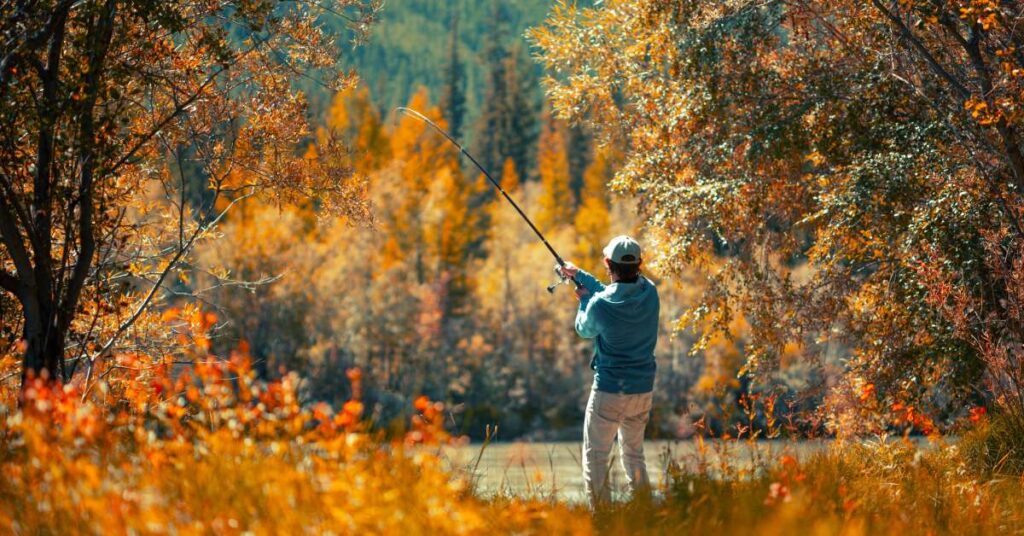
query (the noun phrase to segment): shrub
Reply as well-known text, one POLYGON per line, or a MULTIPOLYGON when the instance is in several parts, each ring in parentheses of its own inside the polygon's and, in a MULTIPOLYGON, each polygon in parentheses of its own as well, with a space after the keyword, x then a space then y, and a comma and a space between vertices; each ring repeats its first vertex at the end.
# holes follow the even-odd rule
POLYGON ((973 471, 986 476, 1008 475, 1019 476, 1024 474, 1024 423, 1006 414, 998 413, 987 419, 982 413, 981 418, 976 418, 978 425, 963 434, 958 444, 960 450, 973 471))
MULTIPOLYGON (((362 423, 362 402, 353 398, 338 411, 325 404, 300 406, 295 374, 267 384, 257 382, 246 356, 238 354, 226 361, 203 356, 192 366, 173 371, 168 363, 122 356, 88 397, 75 387, 34 380, 26 387, 20 409, 12 388, 0 391, 4 404, 0 410, 0 533, 56 534, 101 533, 240 533, 247 530, 257 534, 342 533, 422 533, 478 534, 495 530, 523 532, 588 532, 590 520, 564 507, 518 500, 496 506, 473 497, 466 482, 451 475, 424 444, 447 442, 439 405, 422 396, 416 400, 417 415, 408 434, 390 439, 367 432, 362 423)), ((350 370, 349 378, 358 384, 359 372, 350 370)))

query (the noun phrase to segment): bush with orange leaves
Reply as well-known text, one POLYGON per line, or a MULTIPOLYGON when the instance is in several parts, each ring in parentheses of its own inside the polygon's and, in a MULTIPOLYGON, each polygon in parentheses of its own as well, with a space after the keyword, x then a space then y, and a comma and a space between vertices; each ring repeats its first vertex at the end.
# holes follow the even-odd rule
MULTIPOLYGON (((348 370, 355 397, 337 411, 325 404, 302 405, 297 395, 298 377, 292 374, 266 384, 257 381, 244 348, 221 360, 209 355, 205 338, 192 336, 191 365, 182 365, 180 357, 155 360, 142 356, 121 356, 97 372, 95 384, 64 386, 32 379, 19 406, 14 388, 0 390, 0 533, 251 533, 264 534, 333 533, 484 533, 495 529, 518 531, 588 531, 590 519, 571 514, 568 508, 518 501, 498 507, 472 497, 467 484, 447 472, 438 458, 399 439, 390 443, 366 430, 359 394, 360 370, 348 370)), ((416 402, 421 415, 409 435, 418 443, 449 441, 434 412, 441 409, 423 397, 416 402)))
MULTIPOLYGON (((801 533, 898 534, 994 533, 1024 525, 1024 495, 1019 478, 987 479, 969 468, 980 442, 970 436, 999 425, 978 408, 966 420, 977 428, 952 446, 936 439, 927 450, 906 439, 864 445, 851 441, 816 454, 798 456, 796 450, 741 457, 736 447, 745 443, 757 451, 759 431, 736 432, 743 440, 710 439, 700 447, 715 453, 688 470, 671 460, 657 501, 643 499, 615 505, 593 516, 581 507, 557 502, 501 497, 485 500, 473 494, 471 485, 453 475, 427 446, 453 442, 443 427, 444 406, 423 396, 413 402, 416 414, 407 433, 390 441, 365 427, 360 369, 347 370, 353 397, 337 411, 327 404, 302 405, 297 393, 298 377, 292 374, 270 383, 257 382, 244 347, 222 360, 212 357, 202 337, 189 336, 191 351, 158 360, 138 355, 121 356, 96 370, 94 383, 61 386, 32 379, 19 405, 14 389, 0 388, 0 533, 197 533, 230 534, 367 533, 374 534, 591 533, 597 526, 606 534, 665 533, 801 533)), ((924 429, 917 410, 899 406, 891 412, 908 426, 924 429)), ((758 406, 770 414, 774 399, 747 399, 751 422, 758 406)), ((213 322, 205 313, 190 314, 198 329, 213 322)), ((864 385, 861 403, 874 403, 874 389, 864 385)), ((771 419, 766 437, 776 436, 771 419)))

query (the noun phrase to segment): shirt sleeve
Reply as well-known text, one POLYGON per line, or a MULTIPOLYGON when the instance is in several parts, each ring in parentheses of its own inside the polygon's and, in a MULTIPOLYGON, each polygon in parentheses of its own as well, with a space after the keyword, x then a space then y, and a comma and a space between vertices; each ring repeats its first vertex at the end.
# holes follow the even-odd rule
POLYGON ((593 338, 598 336, 600 332, 600 323, 599 319, 600 303, 600 299, 593 299, 594 293, 581 297, 580 303, 575 322, 575 328, 578 334, 584 338, 593 338))
POLYGON ((591 296, 605 290, 605 285, 602 283, 592 275, 584 270, 579 269, 576 274, 574 280, 589 291, 590 291, 591 296))

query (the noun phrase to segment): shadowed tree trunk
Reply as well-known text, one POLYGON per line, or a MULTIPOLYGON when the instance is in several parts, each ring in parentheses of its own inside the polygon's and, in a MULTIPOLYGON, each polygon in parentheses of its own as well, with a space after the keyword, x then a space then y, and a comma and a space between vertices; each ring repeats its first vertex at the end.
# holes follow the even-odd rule
MULTIPOLYGON (((105 71, 106 58, 113 35, 116 3, 112 0, 80 14, 84 23, 81 35, 83 64, 76 66, 84 75, 75 80, 66 80, 62 72, 72 0, 55 4, 44 25, 19 35, 24 39, 5 51, 2 62, 6 74, 26 69, 33 73, 40 88, 40 99, 27 121, 14 125, 27 135, 33 126, 36 140, 30 204, 27 193, 19 192, 8 169, 3 170, 3 189, 0 194, 0 234, 16 271, 0 276, 0 284, 18 298, 23 310, 25 351, 23 359, 23 378, 32 375, 61 380, 66 338, 93 261, 95 250, 93 198, 96 135, 94 113, 105 71), (55 251, 54 222, 63 227, 61 252, 55 251), (58 136, 71 138, 58 155, 55 141, 58 136), (78 90, 68 95, 67 86, 74 86, 78 90)), ((30 21, 41 14, 19 2, 13 17, 30 21)), ((7 96, 12 78, 4 75, 0 92, 7 96)), ((23 110, 7 108, 3 114, 9 118, 23 110)), ((9 149, 16 143, 6 140, 9 149)))

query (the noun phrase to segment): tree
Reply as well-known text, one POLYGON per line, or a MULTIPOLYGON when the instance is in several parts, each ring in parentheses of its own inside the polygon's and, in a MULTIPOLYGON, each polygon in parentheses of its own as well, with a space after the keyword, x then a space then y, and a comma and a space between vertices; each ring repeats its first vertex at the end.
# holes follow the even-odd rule
MULTIPOLYGON (((316 162, 305 161, 297 146, 307 135, 303 97, 289 89, 293 73, 334 66, 338 53, 333 35, 319 32, 318 18, 329 12, 349 12, 359 32, 372 16, 369 5, 353 0, 336 1, 312 10, 280 9, 272 2, 115 0, 98 2, 52 1, 7 3, 0 10, 6 43, 0 57, 0 201, 0 288, 18 298, 24 342, 23 371, 58 379, 73 372, 64 368, 67 346, 73 342, 82 350, 75 363, 100 359, 151 304, 191 247, 210 232, 234 201, 262 192, 282 202, 310 196, 322 197, 327 208, 355 214, 361 210, 360 190, 336 158, 337 147, 323 146, 316 162), (76 328, 85 296, 97 303, 95 319, 107 308, 129 309, 99 340, 95 321, 76 328), (214 194, 208 207, 193 212, 185 203, 186 172, 197 168, 214 194), (113 290, 112 281, 133 281, 139 291, 131 296, 96 294, 113 290), (144 195, 160 190, 156 200, 144 195)), ((340 89, 353 81, 340 75, 329 83, 340 89)))
POLYGON ((583 200, 582 190, 586 188, 585 181, 585 176, 595 157, 591 146, 592 141, 585 125, 575 124, 569 126, 567 147, 570 173, 570 185, 574 194, 578 199, 583 200))
MULTIPOLYGON (((509 227, 523 224, 515 220, 520 218, 497 190, 493 189, 494 194, 488 208, 488 218, 487 251, 485 257, 489 262, 500 262, 499 268, 504 276, 501 288, 491 288, 487 292, 503 295, 504 314, 508 316, 515 292, 510 283, 510 272, 513 266, 512 250, 524 245, 529 240, 522 240, 519 233, 509 234, 509 227)), ((503 166, 500 183, 505 192, 519 203, 524 201, 519 197, 522 192, 520 178, 514 162, 511 158, 507 158, 503 166)))
MULTIPOLYGON (((503 157, 512 158, 517 168, 524 173, 535 169, 535 161, 539 124, 538 119, 541 103, 538 94, 536 77, 532 73, 535 65, 526 59, 521 48, 518 44, 512 47, 504 61, 505 88, 507 101, 503 109, 508 118, 501 123, 508 126, 502 134, 504 142, 503 157)), ((527 174, 527 178, 536 178, 527 174)))
MULTIPOLYGON (((500 183, 503 189, 512 197, 519 189, 521 180, 514 160, 510 158, 506 158, 502 170, 500 177, 500 183)), ((495 194, 500 196, 500 193, 495 194)), ((504 202, 504 200, 499 201, 504 202)))
POLYGON ((575 202, 570 186, 569 167, 566 149, 564 129, 550 114, 545 114, 544 127, 538 144, 538 169, 542 191, 538 204, 537 225, 542 229, 550 229, 554 227, 571 223, 575 207, 575 202))
POLYGON ((254 371, 260 379, 269 380, 280 369, 303 371, 301 359, 304 344, 317 334, 310 329, 311 320, 317 312, 314 302, 316 293, 310 291, 310 278, 303 276, 324 262, 325 253, 310 247, 322 238, 312 207, 287 206, 280 207, 250 199, 235 209, 228 220, 219 227, 220 238, 200 245, 196 250, 197 283, 207 287, 216 287, 216 280, 205 273, 225 270, 234 280, 247 282, 245 286, 223 285, 206 296, 226 326, 216 334, 225 342, 220 346, 226 351, 235 348, 242 340, 249 347, 254 371))
MULTIPOLYGON (((687 319, 710 339, 741 313, 751 326, 746 371, 772 371, 788 342, 801 345, 807 357, 823 358, 835 344, 849 345, 848 387, 870 384, 890 401, 923 397, 937 389, 953 395, 951 409, 978 384, 980 370, 999 377, 999 360, 985 357, 980 340, 1014 341, 1024 331, 1000 302, 1013 288, 990 270, 984 237, 1021 237, 1022 166, 1020 134, 1022 7, 1010 2, 757 2, 691 3, 651 0, 639 2, 606 2, 593 10, 561 5, 532 36, 549 71, 561 74, 545 80, 556 109, 566 117, 587 119, 602 136, 630 140, 629 151, 616 179, 622 190, 639 195, 647 221, 667 238, 661 265, 677 273, 688 265, 708 268, 710 287, 687 319), (922 267, 938 264, 960 289, 990 315, 959 329, 942 308, 924 302, 950 280, 922 276, 922 267)), ((1000 400, 1021 389, 1014 379, 991 393, 1000 400)), ((1013 267, 1019 250, 1009 247, 1000 262, 1013 267)))
POLYGON ((508 93, 506 74, 508 53, 505 42, 506 36, 506 14, 499 2, 492 2, 492 13, 487 43, 481 60, 486 68, 485 86, 480 113, 477 120, 474 141, 474 153, 486 169, 494 169, 503 162, 505 154, 503 145, 507 139, 505 135, 509 132, 508 93))
POLYGON ((366 174, 381 168, 390 158, 390 143, 379 112, 373 103, 367 85, 362 84, 335 94, 327 114, 326 127, 319 136, 322 143, 330 140, 332 134, 340 134, 345 144, 353 150, 353 168, 356 173, 366 174))
POLYGON ((474 153, 487 170, 496 170, 503 164, 505 158, 512 157, 520 174, 533 169, 533 161, 537 132, 537 117, 539 101, 536 95, 536 83, 530 76, 531 66, 524 61, 522 48, 517 45, 509 47, 506 41, 508 14, 500 4, 494 3, 492 19, 493 24, 482 60, 486 71, 486 83, 474 139, 474 153))
POLYGON ((449 48, 447 62, 444 69, 444 85, 440 105, 445 119, 449 126, 449 132, 456 140, 461 140, 463 122, 466 111, 465 81, 465 68, 459 58, 458 10, 452 18, 449 42, 449 48))
MULTIPOLYGON (((402 190, 395 199, 383 206, 378 216, 389 245, 385 253, 385 265, 389 266, 405 259, 415 259, 416 282, 444 281, 445 296, 454 300, 446 303, 446 312, 454 311, 465 294, 468 283, 464 266, 472 252, 470 246, 479 240, 478 235, 481 231, 479 211, 473 210, 470 200, 483 197, 487 186, 482 180, 470 181, 463 174, 457 160, 459 153, 442 137, 424 123, 412 117, 403 117, 391 138, 392 150, 401 178, 402 190)), ((437 107, 428 107, 428 97, 424 88, 410 99, 409 107, 421 111, 443 128, 447 127, 437 107)))
POLYGON ((611 149, 601 148, 597 152, 592 163, 583 174, 582 200, 575 217, 575 226, 577 238, 576 256, 581 267, 593 273, 600 273, 603 246, 609 238, 610 226, 608 183, 612 175, 611 166, 613 158, 610 154, 611 149))

